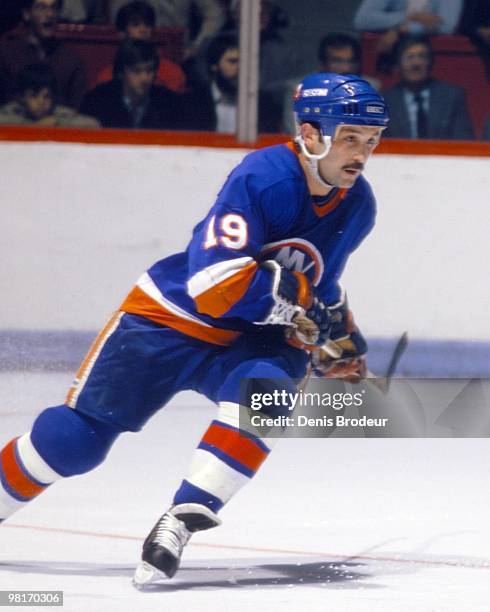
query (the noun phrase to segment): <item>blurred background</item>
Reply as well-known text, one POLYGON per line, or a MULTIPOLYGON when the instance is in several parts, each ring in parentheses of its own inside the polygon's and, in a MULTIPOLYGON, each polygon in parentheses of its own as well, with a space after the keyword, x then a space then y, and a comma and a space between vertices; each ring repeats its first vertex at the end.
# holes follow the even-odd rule
MULTIPOLYGON (((66 0, 3 0, 0 10, 0 125, 198 130, 235 133, 238 75, 241 60, 238 43, 240 0, 66 0)), ((487 0, 312 0, 299 3, 292 0, 260 0, 258 129, 262 133, 290 133, 293 128, 290 101, 296 85, 307 73, 319 70, 360 74, 386 95, 392 118, 387 137, 415 139, 467 140, 490 139, 490 88, 489 84, 490 4, 487 0)))
POLYGON ((490 88, 488 77, 490 22, 489 0, 260 0, 258 24, 258 141, 246 144, 237 138, 239 71, 255 58, 240 57, 239 24, 242 6, 239 0, 15 0, 0 3, 0 164, 3 170, 0 212, 4 233, 0 242, 0 259, 6 263, 0 275, 0 369, 30 368, 73 369, 110 312, 116 308, 138 276, 156 260, 186 248, 192 229, 213 203, 225 177, 250 148, 285 142, 295 130, 291 105, 297 83, 309 72, 320 70, 361 75, 384 94, 391 114, 390 126, 365 172, 378 200, 377 229, 352 257, 343 277, 358 323, 370 340, 370 367, 382 374, 398 336, 407 329, 412 340, 398 372, 408 376, 490 376, 490 296, 488 279, 490 88))

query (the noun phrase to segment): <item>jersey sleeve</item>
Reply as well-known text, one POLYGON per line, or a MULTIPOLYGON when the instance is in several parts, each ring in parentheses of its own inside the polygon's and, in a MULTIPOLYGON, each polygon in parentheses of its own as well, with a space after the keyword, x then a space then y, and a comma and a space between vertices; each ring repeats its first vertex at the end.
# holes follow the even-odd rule
POLYGON ((259 256, 267 236, 277 221, 277 208, 280 204, 284 211, 281 223, 286 230, 293 213, 295 199, 293 186, 287 181, 280 182, 262 190, 253 176, 243 174, 236 176, 232 173, 219 194, 216 202, 206 218, 196 227, 188 249, 189 275, 187 286, 188 293, 193 299, 198 312, 217 318, 227 317, 240 318, 253 323, 263 323, 274 306, 273 285, 273 273, 259 265, 259 256))

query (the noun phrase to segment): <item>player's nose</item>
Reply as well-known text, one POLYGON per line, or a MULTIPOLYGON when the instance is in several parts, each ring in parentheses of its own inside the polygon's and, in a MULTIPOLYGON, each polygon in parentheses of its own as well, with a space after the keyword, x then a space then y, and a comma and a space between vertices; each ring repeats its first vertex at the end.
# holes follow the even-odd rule
POLYGON ((354 162, 364 164, 368 158, 369 154, 367 147, 362 147, 354 154, 353 159, 354 162))

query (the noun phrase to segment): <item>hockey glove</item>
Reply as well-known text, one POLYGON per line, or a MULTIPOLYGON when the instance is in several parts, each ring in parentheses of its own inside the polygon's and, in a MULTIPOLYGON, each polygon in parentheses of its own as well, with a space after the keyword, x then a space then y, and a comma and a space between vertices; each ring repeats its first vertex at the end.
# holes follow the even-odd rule
POLYGON ((311 286, 305 275, 299 272, 291 272, 272 260, 268 260, 261 265, 273 273, 273 286, 272 293, 275 303, 265 322, 267 324, 276 324, 289 326, 285 331, 285 338, 288 343, 297 348, 312 350, 322 346, 328 337, 330 330, 330 315, 326 306, 311 286))
POLYGON ((295 316, 293 320, 295 327, 286 330, 285 335, 288 343, 298 348, 309 350, 315 350, 327 341, 331 328, 331 323, 330 314, 325 304, 317 295, 315 290, 312 289, 313 297, 311 305, 306 311, 295 316))
POLYGON ((365 378, 367 369, 364 355, 367 351, 367 343, 354 322, 352 313, 348 308, 347 300, 343 299, 342 301, 329 307, 332 325, 329 338, 321 348, 312 354, 312 364, 313 372, 318 376, 329 378, 339 378, 355 383, 365 378))

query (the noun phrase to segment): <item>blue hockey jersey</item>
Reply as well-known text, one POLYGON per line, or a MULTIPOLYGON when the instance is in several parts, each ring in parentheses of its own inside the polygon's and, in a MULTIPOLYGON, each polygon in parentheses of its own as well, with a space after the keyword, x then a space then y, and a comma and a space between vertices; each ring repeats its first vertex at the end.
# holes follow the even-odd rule
POLYGON ((259 266, 261 261, 273 259, 290 270, 304 272, 328 305, 339 301, 340 291, 338 281, 349 255, 372 229, 375 217, 375 200, 368 182, 361 175, 350 189, 333 189, 327 198, 319 204, 309 193, 305 176, 293 144, 273 146, 248 154, 229 176, 207 216, 195 228, 187 250, 157 262, 141 277, 121 307, 123 311, 144 316, 158 323, 169 326, 202 340, 224 346, 231 344, 249 325, 264 322, 273 306, 271 271, 259 266))

